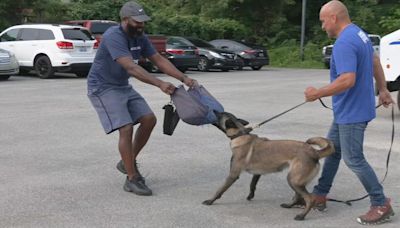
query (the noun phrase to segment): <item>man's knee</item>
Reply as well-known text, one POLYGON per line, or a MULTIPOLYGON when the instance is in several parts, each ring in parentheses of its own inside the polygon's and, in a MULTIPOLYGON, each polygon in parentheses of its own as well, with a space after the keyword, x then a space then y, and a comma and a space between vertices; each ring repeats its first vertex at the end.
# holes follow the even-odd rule
POLYGON ((120 136, 129 137, 127 136, 132 136, 133 132, 133 126, 132 124, 128 124, 124 126, 123 126, 120 128, 119 129, 120 136))
POLYGON ((146 115, 140 118, 139 121, 140 124, 145 127, 152 128, 156 125, 157 121, 157 120, 154 114, 148 114, 150 115, 146 115))

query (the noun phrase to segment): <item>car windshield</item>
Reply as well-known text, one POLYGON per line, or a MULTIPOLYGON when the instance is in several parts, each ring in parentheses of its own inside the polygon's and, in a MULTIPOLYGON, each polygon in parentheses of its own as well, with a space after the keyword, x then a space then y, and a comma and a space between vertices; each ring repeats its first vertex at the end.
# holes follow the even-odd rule
POLYGON ((108 28, 119 24, 117 23, 108 22, 106 23, 105 23, 96 22, 92 23, 92 25, 90 29, 93 34, 103 34, 108 28))
POLYGON ((69 29, 62 29, 63 34, 65 39, 76 40, 94 40, 94 39, 88 30, 81 29, 77 28, 71 28, 73 29, 67 28, 69 29))
POLYGON ((194 45, 198 47, 209 48, 216 48, 213 45, 203 40, 199 39, 189 38, 188 40, 194 44, 194 45))
POLYGON ((378 45, 379 45, 380 41, 379 37, 377 37, 371 36, 373 37, 369 37, 373 46, 378 45))

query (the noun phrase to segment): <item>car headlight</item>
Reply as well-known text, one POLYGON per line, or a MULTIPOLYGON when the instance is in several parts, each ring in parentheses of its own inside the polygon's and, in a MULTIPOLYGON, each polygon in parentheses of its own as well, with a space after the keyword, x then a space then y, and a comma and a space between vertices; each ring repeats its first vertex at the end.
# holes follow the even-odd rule
POLYGON ((221 55, 215 52, 211 51, 210 50, 210 55, 211 55, 216 58, 224 59, 225 58, 221 55))

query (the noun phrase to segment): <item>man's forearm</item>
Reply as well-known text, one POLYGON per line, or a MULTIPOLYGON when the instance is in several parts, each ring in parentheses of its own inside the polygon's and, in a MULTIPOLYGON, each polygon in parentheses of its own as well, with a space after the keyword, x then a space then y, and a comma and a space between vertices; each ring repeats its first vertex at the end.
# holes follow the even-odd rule
POLYGON ((375 54, 374 57, 374 65, 373 63, 374 71, 374 76, 376 83, 376 85, 379 91, 386 89, 386 82, 384 74, 380 61, 379 56, 378 58, 375 54))

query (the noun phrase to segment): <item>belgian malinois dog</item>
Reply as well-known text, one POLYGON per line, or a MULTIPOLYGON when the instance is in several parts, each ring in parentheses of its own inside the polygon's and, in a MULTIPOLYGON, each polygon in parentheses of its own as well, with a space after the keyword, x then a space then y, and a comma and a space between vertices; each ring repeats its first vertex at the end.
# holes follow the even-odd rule
POLYGON ((295 191, 295 195, 290 203, 283 203, 280 207, 289 208, 300 205, 305 207, 302 213, 295 216, 294 220, 303 220, 315 203, 314 197, 307 191, 306 186, 318 173, 319 169, 319 159, 328 156, 334 152, 334 147, 332 142, 327 139, 320 137, 310 138, 305 142, 290 140, 270 140, 266 138, 261 138, 254 134, 250 134, 251 128, 245 128, 248 122, 242 119, 238 119, 232 114, 225 112, 217 113, 217 121, 214 125, 226 134, 231 140, 230 145, 232 153, 230 172, 223 186, 219 188, 215 195, 210 199, 203 202, 206 205, 211 205, 215 200, 219 199, 222 195, 239 177, 240 173, 244 170, 254 175, 250 187, 250 193, 247 199, 249 200, 253 198, 256 185, 260 175, 269 173, 282 171, 284 168, 289 167, 287 178, 290 187, 295 191), (319 146, 318 150, 312 146, 319 146))

